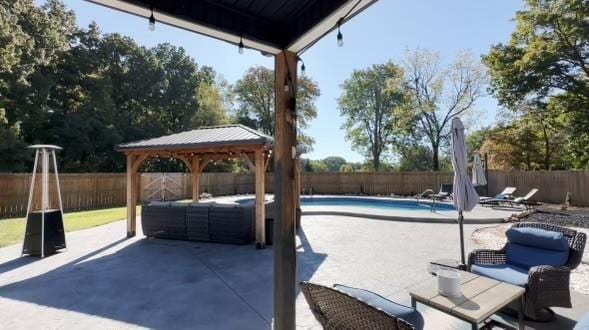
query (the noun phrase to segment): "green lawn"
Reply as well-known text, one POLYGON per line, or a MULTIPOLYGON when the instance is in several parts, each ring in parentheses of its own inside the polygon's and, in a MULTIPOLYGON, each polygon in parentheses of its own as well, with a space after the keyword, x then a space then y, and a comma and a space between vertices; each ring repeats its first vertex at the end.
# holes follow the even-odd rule
MULTIPOLYGON (((126 218, 126 207, 121 207, 115 208, 87 211, 68 213, 64 214, 64 224, 66 232, 79 230, 93 227, 117 221, 126 218)), ((24 236, 25 224, 24 217, 22 218, 4 219, 0 221, 0 247, 1 247, 21 242, 24 236)), ((140 205, 137 208, 137 214, 140 214, 140 205)))

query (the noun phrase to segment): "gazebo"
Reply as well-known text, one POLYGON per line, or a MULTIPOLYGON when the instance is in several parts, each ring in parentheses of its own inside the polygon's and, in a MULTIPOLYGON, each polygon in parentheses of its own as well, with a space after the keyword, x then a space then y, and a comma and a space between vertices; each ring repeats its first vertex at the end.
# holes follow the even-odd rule
MULTIPOLYGON (((275 56, 275 137, 273 150, 275 181, 275 204, 276 210, 274 226, 274 325, 275 329, 295 329, 295 305, 297 282, 295 223, 297 202, 296 131, 296 116, 297 64, 302 53, 334 29, 338 29, 349 20, 377 1, 374 0, 217 0, 86 0, 91 2, 141 17, 151 24, 163 23, 231 43, 238 47, 258 50, 267 56, 275 56)), ((131 171, 139 163, 137 155, 128 158, 131 171)), ((342 32, 338 32, 337 41, 341 46, 343 39, 342 32)), ((128 194, 132 193, 132 188, 128 188, 128 194)))
POLYGON ((136 205, 138 197, 139 177, 138 172, 140 165, 148 158, 174 158, 182 161, 192 174, 192 199, 196 204, 199 200, 200 193, 199 189, 201 173, 210 162, 227 159, 242 158, 247 164, 251 171, 255 173, 256 213, 256 247, 265 248, 265 229, 264 200, 265 174, 271 154, 272 138, 260 132, 241 125, 225 125, 219 126, 205 127, 189 131, 119 145, 116 149, 126 154, 127 162, 127 236, 131 237, 136 235, 136 205))

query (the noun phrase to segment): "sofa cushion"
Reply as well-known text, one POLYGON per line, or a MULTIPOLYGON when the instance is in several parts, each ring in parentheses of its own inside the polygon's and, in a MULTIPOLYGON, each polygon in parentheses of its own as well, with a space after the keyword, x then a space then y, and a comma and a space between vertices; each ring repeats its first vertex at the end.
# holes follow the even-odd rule
POLYGON ((389 314, 397 317, 409 323, 415 327, 415 329, 419 330, 423 329, 424 324, 424 320, 421 314, 416 309, 396 303, 370 291, 337 284, 333 287, 342 292, 359 299, 371 306, 380 309, 389 314))
POLYGON ((536 228, 524 227, 518 228, 510 228, 506 233, 509 242, 526 246, 557 251, 568 251, 569 249, 568 243, 563 233, 536 228))
POLYGON ((484 276, 515 285, 523 287, 527 285, 528 281, 528 270, 526 269, 511 265, 506 264, 488 265, 477 265, 475 264, 471 266, 471 271, 472 273, 484 276))
POLYGON ((151 201, 149 205, 154 206, 169 206, 170 204, 170 202, 162 201, 151 201))
POLYGON ((532 247, 513 243, 507 243, 506 252, 507 263, 518 266, 522 268, 528 269, 535 266, 546 265, 557 267, 563 266, 568 261, 568 251, 557 251, 532 247))

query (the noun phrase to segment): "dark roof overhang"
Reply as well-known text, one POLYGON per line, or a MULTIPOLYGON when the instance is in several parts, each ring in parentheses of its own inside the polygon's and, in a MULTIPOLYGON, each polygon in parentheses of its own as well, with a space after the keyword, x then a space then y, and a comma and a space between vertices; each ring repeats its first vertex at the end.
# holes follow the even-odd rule
POLYGON ((338 21, 345 22, 375 2, 376 0, 215 0, 86 0, 88 1, 148 19, 152 8, 157 22, 166 24, 229 42, 238 45, 242 37, 245 47, 272 54, 285 50, 300 54, 326 34, 337 27, 338 21))

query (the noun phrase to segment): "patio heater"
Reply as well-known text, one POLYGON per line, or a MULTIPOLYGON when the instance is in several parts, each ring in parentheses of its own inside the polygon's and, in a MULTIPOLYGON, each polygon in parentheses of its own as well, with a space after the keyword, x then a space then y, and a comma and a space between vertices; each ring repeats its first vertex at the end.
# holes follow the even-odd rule
POLYGON ((36 151, 33 171, 31 180, 26 219, 27 219, 25 234, 22 251, 22 254, 44 257, 56 253, 57 251, 66 247, 63 220, 63 209, 56 160, 55 151, 63 148, 52 145, 33 145, 28 147, 36 151))

